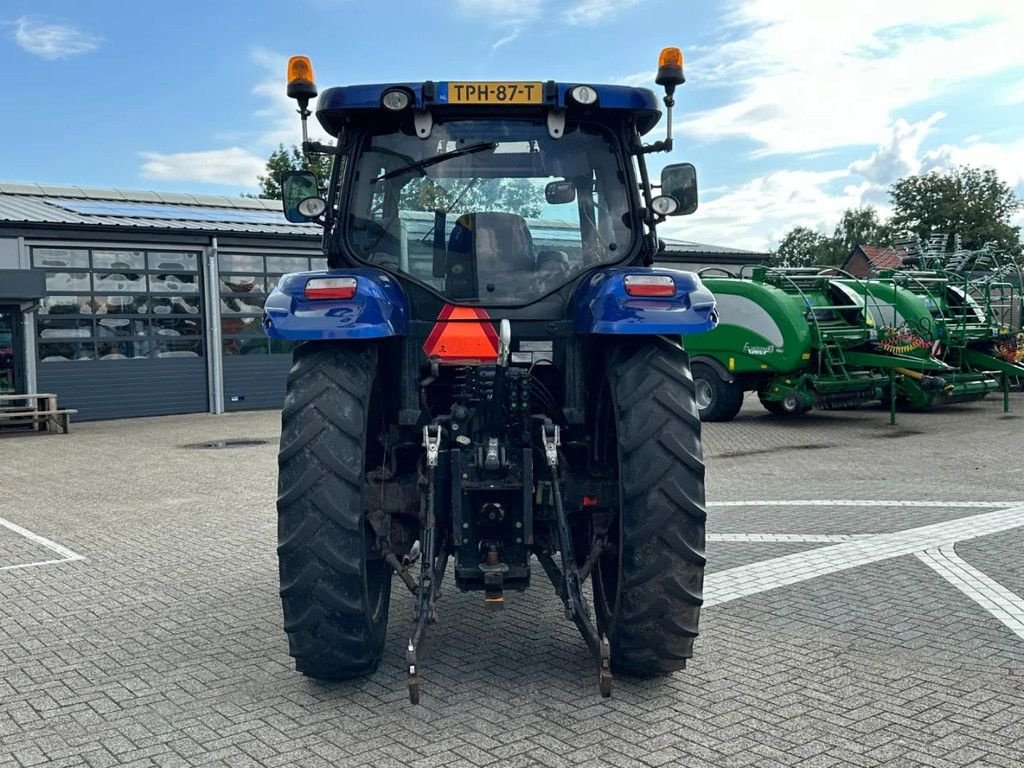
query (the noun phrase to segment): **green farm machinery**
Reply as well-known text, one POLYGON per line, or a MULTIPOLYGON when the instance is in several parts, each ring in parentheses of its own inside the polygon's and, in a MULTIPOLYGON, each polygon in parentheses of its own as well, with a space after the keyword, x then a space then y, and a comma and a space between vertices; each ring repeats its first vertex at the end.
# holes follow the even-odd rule
MULTIPOLYGON (((941 299, 947 287, 945 279, 935 275, 921 275, 893 270, 876 279, 866 280, 842 280, 843 284, 865 299, 866 308, 877 331, 877 345, 887 352, 941 360, 950 368, 941 374, 942 386, 909 372, 899 371, 894 383, 896 399, 901 406, 920 411, 941 404, 978 400, 999 388, 998 379, 989 370, 960 365, 964 350, 963 333, 959 332, 945 302, 941 299)), ((889 400, 888 390, 883 399, 889 400)))
POLYGON ((881 271, 876 278, 865 282, 872 293, 899 290, 910 292, 927 307, 930 317, 918 320, 916 330, 933 344, 933 353, 953 368, 955 373, 945 378, 958 384, 985 379, 987 392, 1002 387, 1005 396, 1012 385, 1024 382, 1024 352, 1022 274, 1015 260, 990 244, 974 251, 960 248, 958 242, 951 253, 943 252, 947 237, 940 234, 923 243, 916 240, 904 241, 903 246, 908 253, 907 268, 881 271))
MULTIPOLYGON (((837 269, 755 267, 748 276, 709 267, 701 276, 718 301, 720 323, 716 329, 687 339, 701 417, 704 421, 726 421, 738 414, 745 391, 756 391, 763 406, 772 414, 797 415, 814 407, 839 408, 889 398, 897 382, 910 381, 915 389, 925 392, 947 392, 949 385, 944 377, 954 369, 931 355, 929 345, 911 339, 906 332, 878 328, 873 295, 863 282, 837 269)), ((889 284, 890 292, 902 291, 889 284)))

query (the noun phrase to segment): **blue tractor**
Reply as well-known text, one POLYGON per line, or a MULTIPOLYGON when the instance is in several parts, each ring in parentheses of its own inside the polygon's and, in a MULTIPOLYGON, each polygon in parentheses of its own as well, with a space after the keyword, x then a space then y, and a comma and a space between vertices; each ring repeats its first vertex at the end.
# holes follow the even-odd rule
POLYGON ((298 671, 317 679, 345 679, 374 673, 382 657, 394 578, 414 595, 414 627, 407 647, 409 699, 419 701, 421 642, 433 621, 446 569, 460 590, 478 590, 487 608, 502 608, 507 593, 527 589, 535 557, 596 658, 601 693, 609 695, 612 670, 646 677, 684 668, 697 633, 704 567, 705 495, 699 416, 682 335, 706 331, 717 324, 714 298, 693 273, 652 267, 661 247, 655 229, 667 216, 692 213, 697 207, 696 175, 690 163, 667 166, 655 197, 644 160, 647 154, 671 149, 671 111, 676 87, 684 82, 682 53, 673 47, 662 52, 657 79, 668 111, 668 138, 648 145, 642 139, 662 117, 653 91, 629 87, 556 82, 429 81, 329 88, 318 97, 316 116, 336 145, 308 141, 305 122, 317 90, 308 58, 290 59, 288 93, 299 102, 305 152, 334 156, 329 180, 296 170, 281 178, 286 219, 320 223, 328 270, 285 275, 265 304, 265 328, 272 337, 297 342, 283 411, 279 463, 279 565, 285 629, 298 671), (582 586, 592 579, 593 608, 582 586))

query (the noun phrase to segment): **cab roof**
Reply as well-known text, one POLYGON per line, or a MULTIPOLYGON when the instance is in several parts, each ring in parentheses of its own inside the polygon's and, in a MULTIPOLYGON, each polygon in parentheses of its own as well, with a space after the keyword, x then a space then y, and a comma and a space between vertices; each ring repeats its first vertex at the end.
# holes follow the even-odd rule
POLYGON ((471 81, 427 81, 419 83, 392 83, 357 85, 328 88, 320 95, 316 109, 317 118, 330 135, 337 136, 345 124, 358 117, 369 118, 376 110, 387 115, 395 115, 382 106, 383 95, 388 91, 399 89, 406 91, 410 97, 409 109, 424 109, 450 116, 463 111, 475 113, 486 112, 491 116, 514 115, 564 106, 571 117, 575 113, 598 117, 609 113, 630 114, 636 116, 638 131, 644 135, 656 125, 661 115, 656 96, 650 89, 616 85, 596 85, 587 83, 541 82, 520 83, 471 81), (467 85, 474 86, 534 86, 528 91, 531 101, 514 103, 474 102, 452 103, 467 85), (578 85, 587 85, 597 92, 597 103, 585 106, 576 103, 569 92, 578 85))

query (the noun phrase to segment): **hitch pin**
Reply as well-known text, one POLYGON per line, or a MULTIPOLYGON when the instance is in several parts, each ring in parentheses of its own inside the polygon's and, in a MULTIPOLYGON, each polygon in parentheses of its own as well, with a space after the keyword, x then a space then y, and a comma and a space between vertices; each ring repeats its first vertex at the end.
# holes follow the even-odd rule
POLYGON ((546 424, 542 426, 542 440, 547 464, 551 467, 556 467, 558 464, 558 448, 560 444, 560 429, 558 425, 546 424))
POLYGON ((423 445, 426 449, 426 462, 428 467, 436 467, 438 463, 441 435, 441 425, 426 425, 423 429, 423 445))

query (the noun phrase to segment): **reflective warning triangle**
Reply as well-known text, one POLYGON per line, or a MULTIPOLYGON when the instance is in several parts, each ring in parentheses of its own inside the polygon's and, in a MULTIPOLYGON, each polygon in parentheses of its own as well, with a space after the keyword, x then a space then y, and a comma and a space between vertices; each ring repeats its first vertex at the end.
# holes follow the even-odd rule
POLYGON ((423 346, 423 351, 428 358, 451 364, 491 363, 497 360, 499 345, 499 338, 486 312, 482 308, 445 305, 439 315, 435 325, 423 346))

